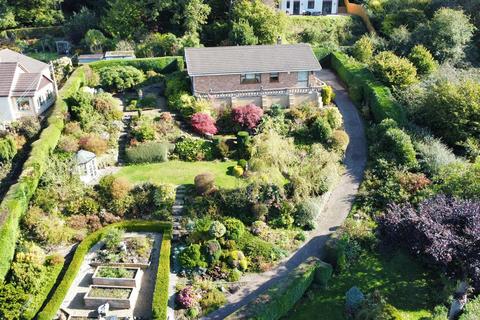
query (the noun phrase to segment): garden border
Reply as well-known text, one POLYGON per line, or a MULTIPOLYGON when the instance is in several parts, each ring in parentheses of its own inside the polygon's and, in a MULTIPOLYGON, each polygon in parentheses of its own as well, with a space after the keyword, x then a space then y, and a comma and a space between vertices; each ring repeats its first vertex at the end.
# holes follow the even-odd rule
POLYGON ((23 165, 22 171, 17 182, 10 187, 0 205, 0 280, 4 279, 10 267, 11 262, 14 256, 17 239, 18 237, 20 220, 28 208, 29 203, 37 188, 40 179, 45 170, 50 155, 57 145, 64 127, 65 114, 67 111, 66 99, 78 90, 85 80, 84 68, 79 68, 73 73, 64 86, 59 92, 56 102, 47 121, 48 126, 42 131, 38 140, 32 143, 32 147, 28 158, 23 165))
POLYGON ((83 262, 85 256, 88 252, 110 229, 117 228, 123 229, 130 232, 162 232, 162 240, 159 265, 157 272, 157 276, 152 307, 154 314, 158 308, 158 316, 153 318, 165 320, 168 300, 168 290, 170 259, 170 241, 172 230, 172 226, 171 222, 157 221, 130 220, 112 224, 100 229, 89 235, 77 246, 75 253, 61 281, 57 287, 51 298, 37 317, 38 320, 51 320, 59 309, 83 262), (162 272, 163 269, 168 267, 167 272, 162 272), (161 285, 165 284, 164 288, 157 286, 161 285), (163 291, 167 292, 166 296, 163 291), (164 318, 160 317, 165 314, 164 318))

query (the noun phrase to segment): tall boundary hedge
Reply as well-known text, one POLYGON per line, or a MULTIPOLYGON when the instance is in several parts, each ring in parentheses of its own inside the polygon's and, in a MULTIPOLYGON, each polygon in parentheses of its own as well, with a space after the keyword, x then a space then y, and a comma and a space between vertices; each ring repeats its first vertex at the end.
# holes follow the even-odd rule
POLYGON ((8 271, 15 252, 15 248, 19 233, 19 224, 22 217, 28 208, 28 205, 38 185, 39 180, 44 172, 50 155, 57 145, 64 127, 65 114, 67 111, 66 99, 77 91, 85 80, 85 73, 83 68, 79 68, 72 75, 60 91, 47 122, 47 127, 42 131, 38 140, 32 143, 32 147, 28 158, 24 164, 18 182, 11 186, 0 205, 0 281, 3 281, 8 271))
POLYGON ((94 70, 97 71, 102 68, 106 67, 127 66, 131 66, 141 70, 145 72, 151 70, 156 71, 154 72, 165 74, 170 73, 184 69, 184 61, 183 57, 179 56, 167 56, 163 57, 148 58, 130 59, 119 59, 105 60, 93 62, 88 65, 94 70))
POLYGON ((333 52, 331 55, 331 66, 337 73, 340 78, 347 86, 350 98, 358 105, 366 104, 370 109, 375 121, 380 122, 387 118, 395 119, 400 125, 404 125, 407 121, 404 109, 397 103, 393 99, 390 89, 382 84, 374 78, 373 74, 362 64, 345 54, 340 52, 333 52))
POLYGON ((168 299, 168 281, 170 261, 170 237, 172 230, 172 226, 171 222, 153 221, 131 220, 133 221, 124 221, 107 226, 87 236, 78 246, 66 272, 51 298, 37 317, 38 320, 50 320, 54 318, 56 313, 59 309, 82 264, 87 253, 97 242, 99 242, 106 233, 113 228, 119 228, 129 232, 163 232, 162 244, 160 254, 160 260, 155 289, 154 298, 154 310, 156 308, 165 314, 164 318, 159 317, 155 319, 166 319, 166 311, 168 299), (158 285, 166 284, 166 288, 158 288, 158 285), (166 289, 166 300, 163 296, 166 289), (163 268, 169 268, 163 272, 163 268))
POLYGON ((287 313, 303 295, 314 280, 316 271, 321 263, 317 258, 311 257, 305 262, 301 264, 290 273, 286 279, 273 286, 250 303, 244 306, 224 319, 227 320, 252 319, 259 320, 274 320, 279 319, 287 313))

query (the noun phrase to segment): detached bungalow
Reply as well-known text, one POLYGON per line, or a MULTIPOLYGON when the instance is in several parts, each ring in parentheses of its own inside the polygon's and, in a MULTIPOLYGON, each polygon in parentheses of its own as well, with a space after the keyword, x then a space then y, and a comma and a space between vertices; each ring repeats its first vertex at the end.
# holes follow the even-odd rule
POLYGON ((26 116, 39 116, 49 108, 54 103, 56 95, 56 89, 49 65, 8 49, 0 50, 0 123, 7 123, 26 116))
POLYGON ((325 84, 317 78, 315 74, 322 69, 311 48, 308 44, 241 46, 202 48, 185 48, 185 59, 189 76, 192 82, 193 93, 196 97, 214 100, 225 106, 235 106, 253 103, 264 108, 268 108, 273 104, 279 104, 286 107, 308 102, 321 106, 321 89, 325 84))
POLYGON ((279 10, 287 13, 293 15, 300 15, 307 14, 316 15, 320 15, 337 14, 338 12, 339 0, 280 0, 279 5, 279 10))

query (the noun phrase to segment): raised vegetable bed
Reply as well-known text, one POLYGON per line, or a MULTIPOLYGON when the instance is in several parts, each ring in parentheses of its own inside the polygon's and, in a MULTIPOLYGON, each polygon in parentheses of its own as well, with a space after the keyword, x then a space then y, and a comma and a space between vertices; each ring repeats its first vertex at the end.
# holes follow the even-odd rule
POLYGON ((120 286, 129 287, 135 287, 139 286, 141 277, 141 273, 140 268, 130 268, 110 266, 98 266, 93 274, 92 281, 94 285, 120 286))
POLYGON ((107 286, 91 285, 87 293, 84 298, 84 302, 86 307, 92 308, 96 308, 106 303, 109 303, 111 308, 122 309, 128 309, 132 306, 131 301, 132 295, 134 288, 129 287, 115 286, 107 286))

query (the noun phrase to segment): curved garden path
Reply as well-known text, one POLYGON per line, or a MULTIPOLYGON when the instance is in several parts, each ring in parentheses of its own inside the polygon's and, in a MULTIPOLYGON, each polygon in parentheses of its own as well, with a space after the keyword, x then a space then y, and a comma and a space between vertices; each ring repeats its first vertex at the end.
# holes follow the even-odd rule
POLYGON ((242 285, 239 290, 230 296, 226 305, 202 318, 206 320, 222 319, 254 299, 260 294, 273 285, 279 282, 292 270, 311 256, 322 257, 324 245, 329 236, 343 223, 349 212, 363 177, 367 156, 366 141, 363 122, 356 108, 348 96, 348 92, 334 73, 328 70, 322 70, 317 76, 333 87, 336 93, 335 102, 343 116, 345 129, 350 138, 350 143, 347 149, 344 161, 346 171, 335 188, 333 189, 330 197, 326 204, 322 213, 319 217, 317 228, 311 232, 305 244, 281 262, 278 266, 271 270, 260 274, 249 274, 241 278, 242 285))

